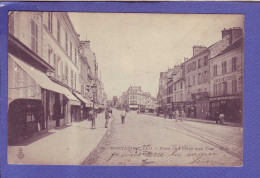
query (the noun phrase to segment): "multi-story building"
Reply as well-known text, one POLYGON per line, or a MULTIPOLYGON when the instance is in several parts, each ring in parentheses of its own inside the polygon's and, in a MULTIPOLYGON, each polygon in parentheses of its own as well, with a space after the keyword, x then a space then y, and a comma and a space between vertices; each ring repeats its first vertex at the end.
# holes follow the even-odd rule
POLYGON ((148 107, 148 105, 151 106, 151 98, 152 98, 150 93, 148 92, 143 92, 140 86, 130 86, 126 92, 123 92, 121 96, 119 97, 118 102, 121 108, 122 107, 123 107, 127 109, 137 110, 138 109, 148 107))
POLYGON ((243 44, 242 29, 236 29, 230 29, 228 34, 224 31, 227 35, 233 35, 232 44, 225 49, 218 55, 210 59, 210 74, 211 78, 210 83, 210 112, 213 114, 218 111, 220 113, 224 113, 227 120, 235 121, 240 122, 242 118, 243 89, 243 65, 244 61, 243 54, 243 44), (240 30, 240 34, 234 39, 233 33, 238 32, 240 30))
POLYGON ((242 86, 243 72, 242 68, 243 64, 243 49, 242 40, 243 30, 240 28, 234 28, 230 29, 224 29, 222 32, 222 39, 208 47, 198 46, 193 46, 193 56, 189 59, 185 59, 184 63, 181 64, 179 70, 175 71, 169 70, 166 72, 161 72, 159 82, 158 101, 160 106, 165 107, 165 94, 167 98, 166 104, 172 109, 184 109, 188 117, 205 118, 206 113, 213 113, 217 111, 225 112, 227 116, 232 116, 228 111, 239 113, 241 110, 241 102, 237 102, 242 100, 242 86), (167 93, 163 90, 167 86, 167 93), (168 84, 164 84, 166 80, 168 84), (229 109, 231 108, 237 108, 235 109, 229 109))
POLYGON ((173 75, 171 88, 170 88, 172 92, 172 100, 171 98, 172 104, 171 102, 173 110, 179 109, 184 107, 185 96, 184 92, 186 87, 185 88, 185 83, 184 79, 185 71, 184 73, 185 68, 183 64, 179 65, 181 66, 176 66, 176 70, 175 75, 173 75))
POLYGON ((8 60, 8 123, 8 132, 10 141, 19 139, 21 137, 32 134, 36 132, 61 126, 74 120, 80 117, 80 113, 82 106, 87 107, 92 107, 89 96, 90 91, 84 90, 84 85, 91 83, 94 77, 90 78, 92 69, 96 72, 96 67, 92 67, 91 63, 96 63, 96 58, 88 58, 88 54, 84 53, 84 46, 80 41, 78 36, 66 12, 17 12, 9 13, 8 60), (17 121, 17 114, 22 116, 17 121))
POLYGON ((142 91, 140 86, 130 86, 127 91, 128 95, 128 101, 129 101, 128 105, 129 109, 137 109, 141 106, 144 106, 145 104, 144 97, 145 99, 144 95, 143 91, 142 91))
POLYGON ((168 71, 164 72, 162 72, 160 73, 159 84, 157 99, 160 106, 162 107, 166 107, 167 103, 167 86, 172 85, 168 83, 171 78, 172 73, 173 69, 168 69, 168 71))
POLYGON ((208 106, 208 90, 209 92, 208 83, 208 74, 209 70, 208 64, 209 52, 206 47, 198 46, 194 46, 193 49, 193 57, 186 61, 185 64, 186 69, 185 74, 187 90, 186 97, 185 110, 188 116, 191 117, 199 117, 201 118, 202 113, 207 110, 208 106), (205 107, 202 108, 196 106, 200 105, 200 104, 205 107))

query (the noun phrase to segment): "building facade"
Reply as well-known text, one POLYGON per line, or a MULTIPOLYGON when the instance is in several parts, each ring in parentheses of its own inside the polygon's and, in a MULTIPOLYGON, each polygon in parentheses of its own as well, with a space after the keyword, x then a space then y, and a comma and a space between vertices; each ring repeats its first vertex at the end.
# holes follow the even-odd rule
POLYGON ((151 94, 148 92, 143 92, 140 86, 130 86, 127 91, 122 93, 118 100, 118 105, 122 108, 134 110, 141 109, 141 108, 149 110, 149 108, 152 108, 153 104, 154 106, 151 94))
POLYGON ((198 46, 193 46, 193 56, 189 59, 185 59, 178 69, 176 71, 176 67, 165 72, 160 73, 158 97, 157 97, 159 105, 165 109, 165 103, 167 104, 168 109, 176 110, 177 109, 183 109, 189 117, 205 119, 207 113, 211 113, 213 116, 216 111, 225 113, 227 120, 233 120, 232 112, 241 114, 242 107, 243 75, 243 30, 240 28, 233 28, 231 29, 224 29, 222 32, 222 39, 208 47, 198 46), (164 87, 168 88, 166 93, 165 92, 164 87), (165 95, 166 95, 167 99, 165 102, 165 95))
POLYGON ((82 119, 86 107, 93 107, 92 100, 93 93, 89 89, 93 83, 94 78, 92 70, 96 72, 96 68, 91 66, 91 63, 96 63, 96 58, 91 58, 84 51, 84 45, 80 42, 78 33, 76 33, 67 13, 63 12, 17 12, 9 13, 8 57, 8 139, 9 143, 37 132, 51 129, 55 127, 59 127, 78 119, 82 119))
POLYGON ((243 38, 240 38, 232 44, 227 48, 220 54, 210 60, 211 81, 210 82, 210 110, 213 114, 217 112, 224 113, 226 119, 232 121, 237 122, 241 122, 242 117, 243 99, 243 65, 244 61, 243 56, 243 38))

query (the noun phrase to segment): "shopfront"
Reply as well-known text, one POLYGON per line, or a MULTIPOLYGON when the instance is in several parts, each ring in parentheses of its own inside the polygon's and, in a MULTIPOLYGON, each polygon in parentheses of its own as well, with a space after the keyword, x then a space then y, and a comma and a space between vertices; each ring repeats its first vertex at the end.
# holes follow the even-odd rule
POLYGON ((225 115, 225 120, 227 121, 241 123, 243 118, 242 119, 243 104, 242 97, 238 95, 234 96, 218 97, 214 98, 210 98, 209 109, 210 109, 210 113, 213 115, 217 112, 222 113, 225 115))
POLYGON ((8 143, 11 145, 15 143, 18 139, 29 136, 35 133, 40 131, 45 130, 44 117, 44 111, 43 106, 41 100, 33 99, 17 99, 15 100, 9 104, 8 115, 8 143))
POLYGON ((187 117, 194 118, 196 118, 197 117, 196 112, 196 105, 195 101, 190 101, 192 102, 185 102, 183 103, 183 107, 187 117))
POLYGON ((66 88, 52 81, 46 74, 39 70, 31 66, 30 64, 26 63, 19 59, 9 54, 9 58, 13 60, 19 67, 22 70, 27 74, 29 78, 35 82, 40 89, 40 99, 42 102, 44 113, 45 128, 48 129, 61 126, 64 125, 69 122, 69 118, 71 114, 70 109, 71 105, 80 105, 80 103, 78 99, 66 88))
POLYGON ((80 120, 89 119, 90 117, 89 113, 93 108, 93 102, 88 99, 84 97, 80 94, 78 93, 74 93, 77 98, 81 101, 81 103, 80 107, 78 111, 79 111, 79 115, 78 119, 75 120, 80 120))
POLYGON ((206 119, 206 113, 210 112, 209 111, 209 100, 207 99, 203 100, 197 100, 196 103, 196 114, 197 118, 202 119, 206 119))

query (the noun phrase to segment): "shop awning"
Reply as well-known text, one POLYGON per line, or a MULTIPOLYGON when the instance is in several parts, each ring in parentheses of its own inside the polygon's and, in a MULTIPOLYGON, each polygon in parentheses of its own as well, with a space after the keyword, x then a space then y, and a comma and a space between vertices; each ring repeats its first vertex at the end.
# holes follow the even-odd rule
POLYGON ((14 60, 17 65, 18 65, 31 77, 43 88, 49 90, 59 93, 64 94, 68 99, 73 101, 73 105, 80 105, 80 101, 66 88, 50 80, 48 76, 44 73, 37 69, 22 61, 14 56, 10 54, 9 53, 9 57, 14 60))
POLYGON ((75 93, 76 96, 83 102, 84 102, 86 107, 92 107, 93 106, 93 102, 92 102, 89 100, 83 97, 81 94, 75 93))

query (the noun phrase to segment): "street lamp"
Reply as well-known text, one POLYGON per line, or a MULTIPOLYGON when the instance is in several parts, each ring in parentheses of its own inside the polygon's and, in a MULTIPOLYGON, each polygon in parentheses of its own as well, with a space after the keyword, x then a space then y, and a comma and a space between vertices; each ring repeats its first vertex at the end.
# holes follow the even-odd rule
POLYGON ((96 93, 97 87, 96 83, 95 85, 94 83, 91 87, 91 90, 93 94, 93 109, 92 124, 91 129, 96 129, 96 125, 95 118, 96 120, 95 106, 96 97, 97 91, 96 93))

